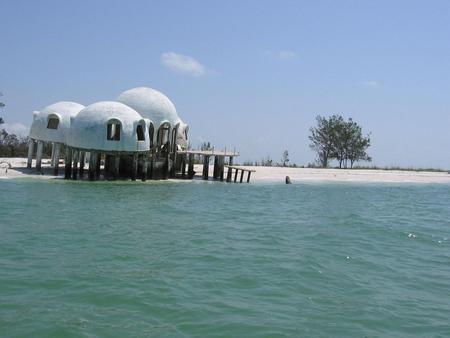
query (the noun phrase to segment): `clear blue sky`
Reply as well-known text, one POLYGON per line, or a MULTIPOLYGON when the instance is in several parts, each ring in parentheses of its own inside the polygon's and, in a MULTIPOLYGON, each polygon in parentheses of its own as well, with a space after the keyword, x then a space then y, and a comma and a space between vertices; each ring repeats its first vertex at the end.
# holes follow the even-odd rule
POLYGON ((237 147, 242 153, 242 160, 257 159, 269 155, 277 161, 285 148, 289 150, 292 161, 303 165, 312 162, 315 156, 309 149, 308 130, 317 114, 339 113, 353 118, 372 134, 373 146, 369 149, 375 164, 450 168, 450 1, 145 1, 36 1, 0 0, 0 90, 7 107, 0 113, 8 123, 30 124, 33 111, 59 100, 72 100, 86 105, 97 101, 114 99, 121 91, 138 86, 150 86, 163 92, 174 102, 181 118, 190 124, 191 141, 208 140, 219 146, 237 147))

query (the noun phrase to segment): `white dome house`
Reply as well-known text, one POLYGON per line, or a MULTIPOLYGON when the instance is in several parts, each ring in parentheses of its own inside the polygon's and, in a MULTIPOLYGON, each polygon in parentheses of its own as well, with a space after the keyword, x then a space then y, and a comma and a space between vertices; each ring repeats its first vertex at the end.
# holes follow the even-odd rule
POLYGON ((146 87, 138 87, 125 91, 118 96, 117 101, 127 105, 131 107, 144 117, 150 119, 155 123, 155 127, 158 128, 163 121, 168 121, 173 126, 181 121, 177 113, 174 105, 167 96, 154 89, 146 87))
POLYGON ((107 101, 92 104, 81 110, 77 116, 72 118, 71 126, 68 143, 70 147, 88 151, 92 150, 108 152, 137 152, 149 150, 149 142, 147 122, 133 109, 119 102, 107 101))
POLYGON ((34 149, 34 143, 37 142, 36 162, 36 166, 40 171, 43 148, 45 142, 52 142, 52 165, 59 160, 60 146, 67 143, 67 138, 70 128, 70 118, 74 116, 85 107, 83 105, 73 102, 62 101, 55 103, 44 108, 40 111, 34 112, 33 117, 33 121, 30 130, 30 142, 28 152, 28 168, 31 168, 32 160, 34 149))
POLYGON ((171 144, 175 147, 176 145, 183 150, 187 148, 187 141, 188 125, 181 120, 178 115, 174 105, 166 95, 154 89, 146 87, 138 87, 126 91, 118 96, 117 101, 125 104, 131 107, 144 117, 152 121, 156 130, 154 142, 159 146, 164 145, 163 134, 164 134, 163 129, 168 129, 171 135, 171 144))
POLYGON ((68 142, 69 149, 67 153, 66 165, 66 177, 70 177, 70 172, 76 180, 78 162, 84 167, 85 152, 89 153, 90 168, 89 173, 90 178, 98 178, 103 154, 105 155, 105 173, 111 173, 115 179, 120 175, 120 170, 125 171, 131 162, 131 178, 135 179, 137 174, 139 155, 145 156, 150 150, 149 129, 150 121, 144 118, 132 108, 119 102, 108 101, 94 103, 88 106, 71 119, 71 125, 68 142), (73 160, 73 169, 70 165, 73 160), (125 167, 123 161, 127 161, 125 167))

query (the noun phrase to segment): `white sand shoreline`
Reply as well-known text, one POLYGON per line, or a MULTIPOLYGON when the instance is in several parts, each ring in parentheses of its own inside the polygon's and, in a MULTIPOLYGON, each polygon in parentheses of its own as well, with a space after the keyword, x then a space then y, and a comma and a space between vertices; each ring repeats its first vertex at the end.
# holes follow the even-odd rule
MULTIPOLYGON (((334 169, 298 168, 270 167, 259 167, 242 166, 245 168, 256 170, 251 176, 251 183, 277 182, 284 183, 286 176, 289 176, 294 184, 298 182, 341 182, 406 183, 421 183, 450 184, 450 174, 443 172, 412 171, 390 170, 334 169)), ((35 169, 26 169, 27 158, 0 158, 0 179, 5 179, 24 178, 28 177, 42 179, 46 179, 63 178, 63 165, 61 165, 60 175, 58 177, 51 175, 50 163, 50 159, 43 159, 42 166, 46 175, 38 174, 35 169)), ((195 168, 198 176, 202 171, 202 165, 196 165, 195 168)), ((213 171, 213 166, 210 166, 210 176, 213 171)))

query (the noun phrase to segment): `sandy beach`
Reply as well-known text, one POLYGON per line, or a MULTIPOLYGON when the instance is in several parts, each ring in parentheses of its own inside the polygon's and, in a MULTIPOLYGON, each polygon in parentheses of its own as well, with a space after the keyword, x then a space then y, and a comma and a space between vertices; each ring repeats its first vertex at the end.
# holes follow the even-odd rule
MULTIPOLYGON (((291 178, 292 183, 301 182, 318 182, 322 181, 333 182, 380 182, 403 183, 431 183, 450 184, 450 174, 443 172, 410 171, 392 170, 371 170, 349 169, 328 169, 306 168, 263 167, 253 167, 247 166, 242 168, 252 169, 256 171, 251 176, 251 183, 264 182, 284 182, 286 175, 291 178)), ((37 173, 35 169, 27 169, 26 164, 27 160, 24 158, 0 158, 0 179, 9 179, 30 177, 44 179, 52 179, 58 177, 53 176, 50 166, 50 159, 43 159, 42 164, 44 175, 37 173)), ((202 171, 202 165, 196 165, 195 169, 198 176, 202 171)), ((59 178, 63 178, 63 165, 61 160, 59 178)), ((210 176, 213 171, 213 166, 210 166, 210 176)))

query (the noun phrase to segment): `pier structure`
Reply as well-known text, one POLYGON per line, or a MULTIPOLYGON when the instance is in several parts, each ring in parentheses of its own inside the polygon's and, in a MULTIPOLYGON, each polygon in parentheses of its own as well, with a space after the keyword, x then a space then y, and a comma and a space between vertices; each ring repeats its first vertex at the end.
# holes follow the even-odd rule
POLYGON ((244 173, 247 173, 246 182, 249 183, 251 173, 256 171, 237 166, 233 166, 234 158, 239 156, 239 153, 235 151, 220 150, 218 151, 213 149, 211 150, 188 150, 178 153, 177 157, 180 157, 181 167, 181 175, 178 177, 192 179, 195 174, 194 170, 195 158, 199 159, 202 166, 201 178, 204 180, 208 180, 211 178, 214 180, 230 182, 237 182, 238 179, 232 180, 233 170, 234 173, 241 172, 241 177, 239 182, 243 184, 243 177, 244 173), (213 169, 211 177, 209 173, 211 160, 213 162, 213 169))

